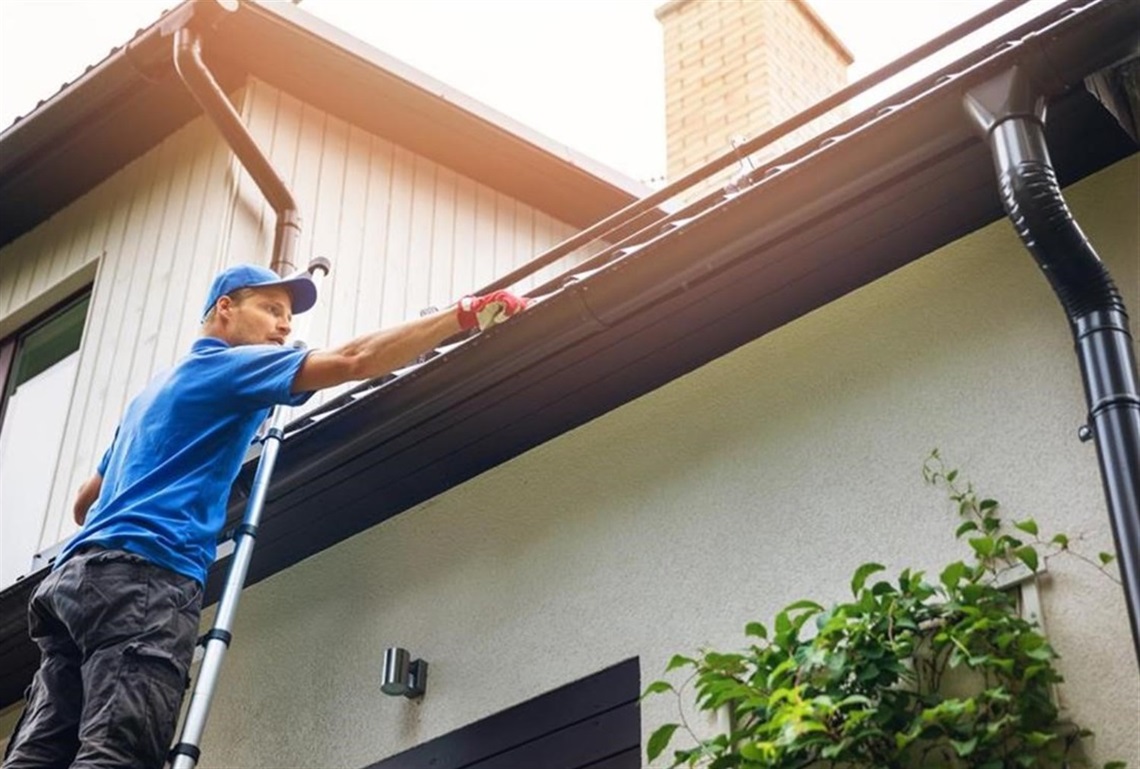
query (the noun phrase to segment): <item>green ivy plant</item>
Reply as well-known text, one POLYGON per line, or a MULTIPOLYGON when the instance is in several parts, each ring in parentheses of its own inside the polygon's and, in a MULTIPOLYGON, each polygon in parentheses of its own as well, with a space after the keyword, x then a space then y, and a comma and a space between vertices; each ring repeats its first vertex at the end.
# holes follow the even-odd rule
MULTIPOLYGON (((852 600, 827 608, 811 600, 796 601, 779 612, 769 625, 751 621, 744 630, 753 643, 735 654, 706 649, 698 657, 674 656, 665 671, 673 676, 689 673, 680 685, 664 679, 650 684, 644 696, 672 693, 681 705, 694 692, 697 710, 729 713, 730 731, 708 739, 699 738, 684 719, 657 727, 646 745, 651 763, 665 752, 676 737, 687 734, 691 746, 674 749, 670 766, 752 769, 802 769, 818 767, 884 769, 939 768, 1013 769, 1085 766, 1079 747, 1089 732, 1060 720, 1051 689, 1062 680, 1054 664, 1058 656, 1035 624, 1019 615, 1015 597, 997 585, 999 576, 1020 564, 1035 572, 1050 558, 1066 552, 1090 563, 1115 580, 1106 568, 1113 556, 1102 552, 1097 561, 1075 552, 1065 534, 1043 539, 1033 518, 1006 524, 997 501, 979 497, 971 484, 963 485, 935 450, 923 465, 924 480, 947 491, 961 519, 954 536, 969 543, 973 558, 947 564, 934 582, 921 571, 903 570, 894 581, 879 578, 886 568, 877 563, 863 563, 850 580, 852 600)), ((1120 769, 1124 762, 1105 763, 1105 769, 1120 769)))

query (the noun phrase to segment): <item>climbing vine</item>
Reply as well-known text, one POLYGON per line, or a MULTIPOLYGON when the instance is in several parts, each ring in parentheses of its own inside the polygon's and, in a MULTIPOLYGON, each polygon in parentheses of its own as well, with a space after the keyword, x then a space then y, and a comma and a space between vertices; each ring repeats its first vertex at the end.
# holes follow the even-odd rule
MULTIPOLYGON (((660 680, 649 685, 644 696, 694 697, 697 710, 725 713, 731 728, 715 737, 701 739, 683 717, 654 730, 646 748, 650 762, 662 756, 676 739, 689 745, 673 749, 671 767, 707 767, 711 769, 799 769, 810 767, 857 769, 1083 767, 1079 743, 1091 733, 1061 720, 1051 690, 1062 680, 1055 665, 1057 655, 1035 623, 1019 615, 1014 594, 1000 586, 1000 577, 1012 569, 1040 570, 1048 559, 1064 554, 1083 560, 1113 579, 1110 554, 1088 558, 1062 533, 1044 539, 1034 519, 1005 521, 998 501, 981 496, 933 451, 922 468, 925 482, 945 490, 960 516, 954 537, 969 544, 972 558, 951 562, 931 581, 922 571, 904 570, 893 580, 883 579, 883 565, 867 562, 856 569, 850 583, 852 599, 829 607, 804 599, 783 608, 769 624, 751 622, 744 628, 751 645, 739 652, 707 650, 696 656, 674 655, 665 674, 682 681, 660 680)), ((1104 769, 1120 769, 1124 762, 1112 761, 1104 769)))

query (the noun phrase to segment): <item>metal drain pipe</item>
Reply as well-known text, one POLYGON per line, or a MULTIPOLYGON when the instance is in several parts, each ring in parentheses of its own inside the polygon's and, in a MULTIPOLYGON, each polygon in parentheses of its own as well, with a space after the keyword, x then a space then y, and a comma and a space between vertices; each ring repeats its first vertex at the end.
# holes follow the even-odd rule
POLYGON ((177 30, 174 37, 174 65, 182 81, 209 118, 219 130, 243 166, 249 173, 276 213, 276 227, 270 268, 282 276, 296 272, 295 258, 301 227, 301 218, 293 195, 257 145, 234 108, 202 60, 200 33, 188 26, 177 30))
POLYGON ((1094 439, 1120 568, 1136 658, 1140 664, 1140 394, 1135 356, 1123 300, 1109 273, 1072 216, 1062 196, 1044 138, 1045 101, 1025 70, 1016 66, 966 94, 964 106, 985 137, 994 158, 1002 202, 1020 238, 1042 269, 1066 312, 1074 338, 1089 411, 1088 423, 1081 429, 1081 440, 1094 439))

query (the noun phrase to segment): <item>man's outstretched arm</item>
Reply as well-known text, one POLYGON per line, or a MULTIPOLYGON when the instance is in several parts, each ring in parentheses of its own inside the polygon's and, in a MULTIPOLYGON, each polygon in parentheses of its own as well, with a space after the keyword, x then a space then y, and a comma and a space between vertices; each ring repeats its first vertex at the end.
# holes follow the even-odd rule
POLYGON ((292 384, 292 393, 309 392, 349 382, 375 378, 387 374, 439 345, 443 341, 465 330, 476 328, 482 330, 522 311, 527 304, 526 300, 506 292, 499 291, 483 297, 466 297, 457 306, 389 328, 363 335, 333 349, 312 351, 307 357, 292 384))

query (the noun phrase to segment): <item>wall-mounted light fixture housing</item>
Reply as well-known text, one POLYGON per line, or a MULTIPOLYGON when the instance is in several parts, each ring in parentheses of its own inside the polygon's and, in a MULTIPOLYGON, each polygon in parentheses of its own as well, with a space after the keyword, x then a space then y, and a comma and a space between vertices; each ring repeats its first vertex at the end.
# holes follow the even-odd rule
POLYGON ((409 652, 401 647, 392 647, 385 650, 381 687, 383 693, 393 696, 404 696, 410 699, 418 698, 425 693, 428 664, 422 659, 411 660, 409 652))

